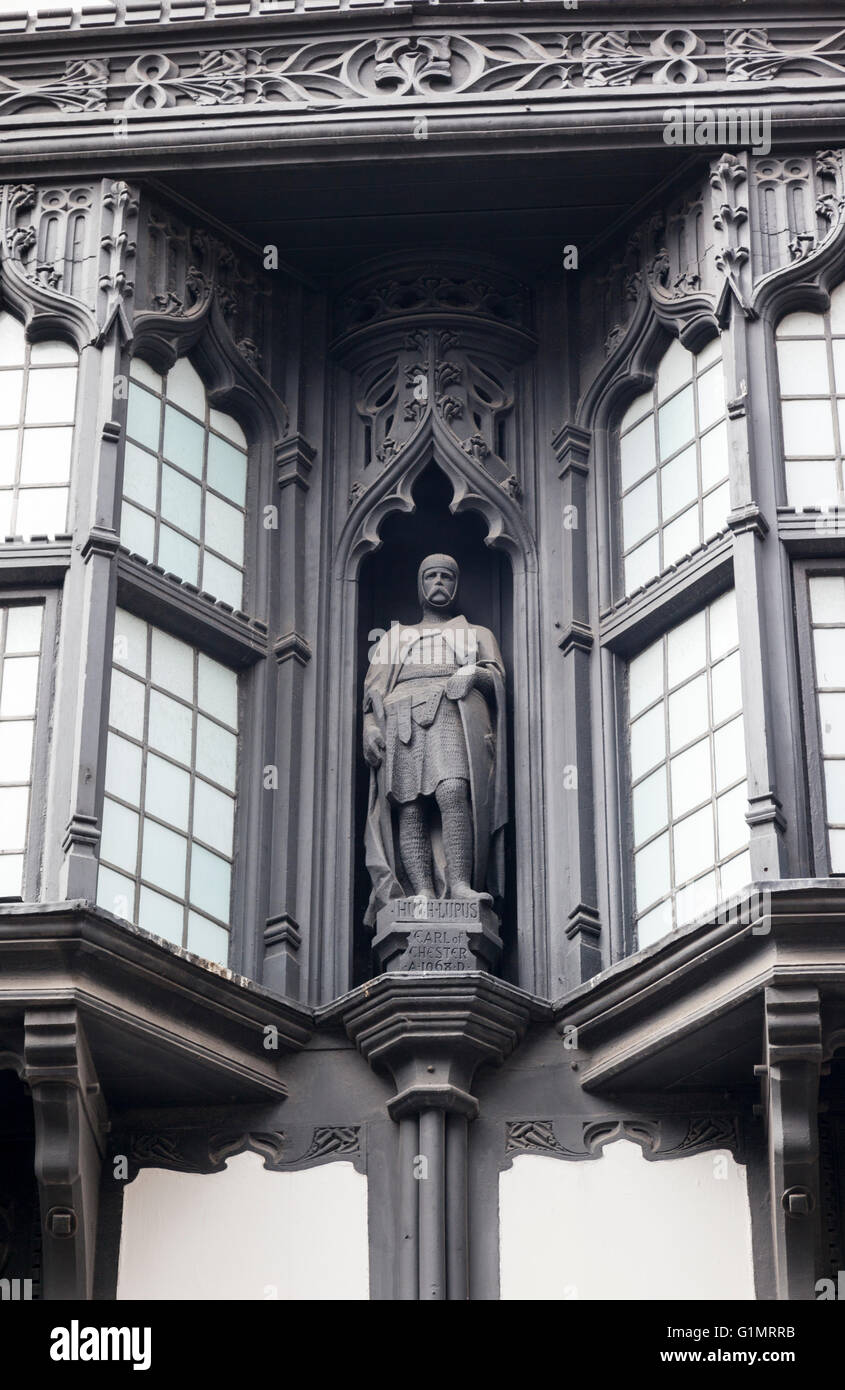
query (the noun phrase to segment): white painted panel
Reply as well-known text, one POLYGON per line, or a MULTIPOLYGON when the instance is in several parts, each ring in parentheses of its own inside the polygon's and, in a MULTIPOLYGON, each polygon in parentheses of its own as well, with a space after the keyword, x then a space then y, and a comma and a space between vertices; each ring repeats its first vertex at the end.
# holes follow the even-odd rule
POLYGON ((745 1171, 728 1152, 708 1152, 660 1162, 647 1162, 638 1144, 623 1139, 607 1146, 599 1160, 572 1162, 544 1156, 520 1155, 500 1177, 500 1270, 502 1299, 541 1300, 580 1299, 754 1299, 750 1216, 745 1171))
POLYGON ((293 1173, 268 1172, 258 1154, 246 1153, 230 1160, 224 1171, 206 1176, 144 1168, 125 1191, 117 1293, 117 1299, 279 1300, 360 1300, 369 1298, 367 1203, 367 1180, 351 1163, 340 1161, 293 1173))

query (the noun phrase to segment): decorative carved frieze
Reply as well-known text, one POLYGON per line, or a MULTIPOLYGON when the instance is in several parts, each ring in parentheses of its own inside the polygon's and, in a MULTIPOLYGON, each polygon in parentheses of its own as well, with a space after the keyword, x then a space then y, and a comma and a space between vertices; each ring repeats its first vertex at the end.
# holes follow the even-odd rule
POLYGON ((600 1159, 606 1146, 621 1140, 637 1143, 649 1161, 687 1157, 697 1153, 724 1149, 741 1158, 740 1147, 741 1141, 737 1119, 734 1115, 711 1113, 686 1117, 673 1115, 652 1119, 626 1119, 608 1118, 578 1123, 574 1120, 521 1120, 506 1122, 505 1154, 534 1153, 572 1160, 600 1159), (560 1139, 562 1133, 573 1140, 569 1144, 560 1139))
POLYGON ((214 1128, 213 1124, 198 1124, 190 1128, 156 1129, 115 1133, 111 1144, 112 1160, 126 1159, 127 1165, 126 1178, 131 1181, 141 1168, 153 1167, 194 1174, 209 1174, 222 1171, 231 1159, 245 1152, 257 1153, 263 1159, 265 1168, 276 1172, 311 1166, 317 1162, 343 1158, 355 1161, 362 1159, 361 1127, 357 1125, 325 1125, 314 1127, 309 1139, 302 1135, 294 1139, 287 1130, 231 1126, 224 1128, 214 1128))
POLYGON ((699 87, 712 82, 763 83, 778 79, 836 78, 845 75, 845 29, 833 26, 806 42, 795 44, 793 31, 782 25, 724 31, 721 27, 642 25, 634 29, 569 28, 565 22, 553 29, 528 23, 518 29, 446 29, 285 39, 269 43, 185 48, 184 44, 128 54, 120 50, 40 61, 30 77, 16 63, 0 74, 0 108, 6 116, 26 115, 30 109, 49 107, 65 112, 119 110, 129 113, 193 107, 322 107, 385 101, 483 96, 522 100, 526 94, 550 96, 587 89, 620 89, 646 85, 660 88, 699 87))

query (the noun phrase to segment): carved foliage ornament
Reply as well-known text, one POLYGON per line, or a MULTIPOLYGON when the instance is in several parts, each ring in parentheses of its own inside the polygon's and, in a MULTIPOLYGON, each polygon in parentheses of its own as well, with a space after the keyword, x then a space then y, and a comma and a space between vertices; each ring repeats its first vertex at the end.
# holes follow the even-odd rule
POLYGON ((662 29, 644 27, 633 30, 553 30, 423 33, 373 36, 351 42, 346 38, 294 40, 262 47, 215 48, 187 53, 144 52, 125 66, 119 56, 67 59, 57 72, 35 78, 19 78, 17 69, 0 74, 0 108, 7 116, 52 108, 69 112, 114 109, 145 111, 183 106, 328 105, 385 99, 485 94, 518 97, 526 92, 553 94, 580 88, 619 88, 642 84, 676 87, 716 81, 766 82, 790 73, 828 78, 845 76, 845 29, 838 28, 810 44, 797 46, 788 39, 771 38, 771 30, 752 28, 697 33, 686 27, 662 29))

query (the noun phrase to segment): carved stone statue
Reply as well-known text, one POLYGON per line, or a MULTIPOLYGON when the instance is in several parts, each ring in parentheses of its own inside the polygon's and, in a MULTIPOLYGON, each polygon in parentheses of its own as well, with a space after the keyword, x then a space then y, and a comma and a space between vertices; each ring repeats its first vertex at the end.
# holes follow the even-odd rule
MULTIPOLYGON (((420 565, 417 584, 423 615, 415 628, 393 623, 376 645, 365 681, 363 745, 371 776, 365 843, 372 890, 365 923, 384 929, 403 922, 484 923, 486 934, 497 942, 492 902, 503 893, 502 833, 507 817, 504 667, 494 634, 455 613, 460 569, 452 557, 431 554, 420 565)), ((434 969, 479 968, 466 951, 434 969)), ((404 968, 428 968, 413 960, 404 968)))

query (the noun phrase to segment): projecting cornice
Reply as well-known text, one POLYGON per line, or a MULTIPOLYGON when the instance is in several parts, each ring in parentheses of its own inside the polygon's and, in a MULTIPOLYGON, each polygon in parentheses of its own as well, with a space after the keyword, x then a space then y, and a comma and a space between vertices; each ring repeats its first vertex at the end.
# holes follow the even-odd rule
MULTIPOLYGON (((449 133, 452 118, 465 121, 475 107, 501 112, 508 128, 532 130, 542 110, 551 128, 586 125, 594 139, 606 116, 608 145, 663 142, 666 108, 684 102, 749 111, 764 96, 786 129, 805 130, 807 92, 812 93, 816 138, 829 139, 818 123, 842 119, 836 105, 845 84, 845 27, 821 12, 787 10, 776 0, 737 26, 737 7, 713 5, 706 16, 663 3, 614 5, 584 0, 574 9, 540 0, 465 3, 356 4, 354 0, 197 0, 155 0, 147 6, 0 18, 5 54, 0 67, 0 109, 5 125, 4 157, 62 153, 68 157, 149 154, 149 140, 178 122, 180 148, 279 137, 279 122, 295 125, 299 147, 312 122, 324 131, 354 134, 358 117, 377 115, 423 156, 436 135, 449 133), (637 111, 636 129, 619 122, 621 112, 637 111), (63 147, 63 131, 72 125, 76 142, 63 147)), ((178 150, 161 151, 172 161, 178 150)))

